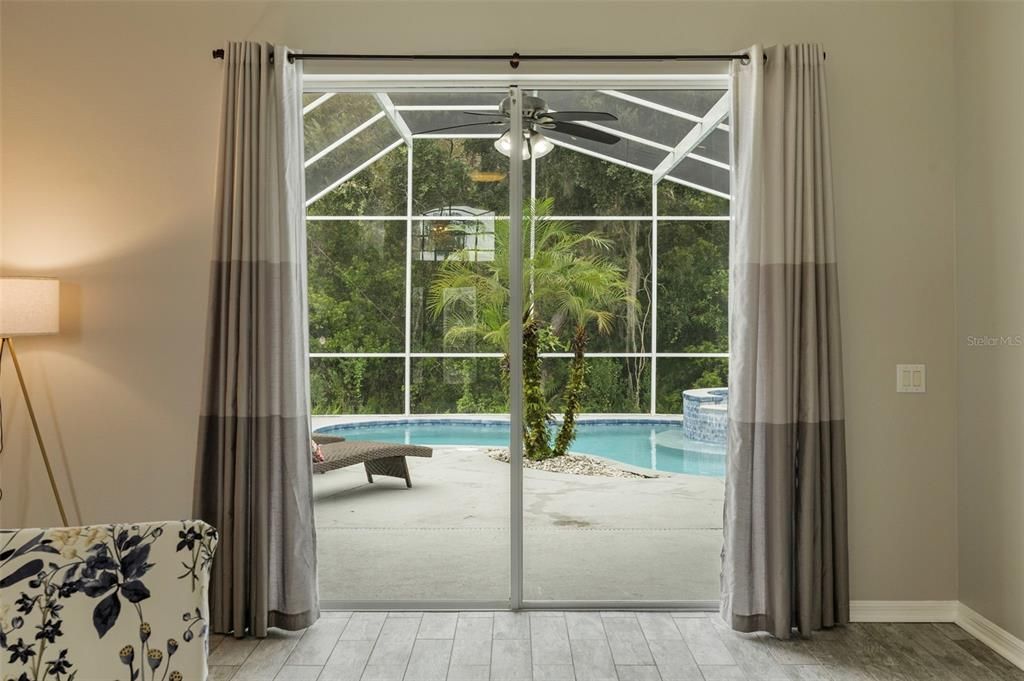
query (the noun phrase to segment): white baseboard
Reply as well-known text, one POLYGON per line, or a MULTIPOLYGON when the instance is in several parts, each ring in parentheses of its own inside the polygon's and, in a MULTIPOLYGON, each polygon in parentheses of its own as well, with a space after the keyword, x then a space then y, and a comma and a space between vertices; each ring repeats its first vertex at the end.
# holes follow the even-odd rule
POLYGON ((1024 670, 1024 641, 1008 632, 964 604, 960 603, 956 623, 967 632, 1018 667, 1024 670))
POLYGON ((850 606, 851 622, 948 622, 955 623, 993 650, 1019 668, 1024 669, 1024 641, 1008 632, 959 601, 851 601, 850 606))
POLYGON ((956 622, 960 605, 958 601, 851 601, 850 606, 851 620, 855 622, 956 622))

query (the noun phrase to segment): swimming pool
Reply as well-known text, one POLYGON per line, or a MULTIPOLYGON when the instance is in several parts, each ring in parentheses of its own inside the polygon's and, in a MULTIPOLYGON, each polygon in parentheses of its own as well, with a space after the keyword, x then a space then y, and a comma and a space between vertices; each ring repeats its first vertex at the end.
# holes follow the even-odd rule
MULTIPOLYGON (((577 436, 571 448, 572 452, 595 455, 633 466, 659 471, 722 478, 725 472, 724 446, 697 442, 684 437, 681 421, 617 420, 586 420, 577 422, 577 436)), ((356 422, 318 428, 317 432, 341 435, 348 439, 431 445, 478 446, 508 447, 509 423, 501 421, 447 419, 399 420, 389 421, 356 422)))

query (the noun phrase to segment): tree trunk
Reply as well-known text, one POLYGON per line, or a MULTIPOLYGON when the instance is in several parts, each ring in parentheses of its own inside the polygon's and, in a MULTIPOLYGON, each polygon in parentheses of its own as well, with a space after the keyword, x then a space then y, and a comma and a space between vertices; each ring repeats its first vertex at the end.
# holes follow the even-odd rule
POLYGON ((523 328, 523 336, 524 444, 527 458, 536 461, 552 457, 548 427, 550 422, 550 412, 544 393, 542 383, 541 361, 539 355, 539 338, 540 324, 531 312, 523 328))
MULTIPOLYGON (((629 242, 627 258, 627 282, 629 295, 633 301, 639 301, 640 275, 638 252, 638 226, 637 222, 630 222, 629 227, 629 242)), ((626 348, 628 352, 634 353, 639 351, 637 340, 638 336, 642 337, 636 302, 626 306, 627 343, 626 348)), ((630 399, 635 411, 639 407, 641 372, 639 366, 640 358, 626 360, 627 372, 627 377, 630 393, 630 399)))
POLYGON ((565 404, 563 420, 558 432, 553 449, 553 456, 560 456, 566 454, 575 437, 575 428, 576 416, 581 406, 582 398, 586 385, 586 366, 584 353, 588 340, 585 326, 577 326, 572 342, 574 356, 570 363, 569 375, 565 391, 565 404))

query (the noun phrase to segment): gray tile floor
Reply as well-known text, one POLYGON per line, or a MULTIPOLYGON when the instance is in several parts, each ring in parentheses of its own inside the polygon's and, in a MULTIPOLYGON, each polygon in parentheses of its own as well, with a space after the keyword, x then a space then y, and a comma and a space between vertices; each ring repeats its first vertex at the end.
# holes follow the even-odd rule
POLYGON ((786 681, 1024 681, 1024 673, 952 624, 854 624, 847 628, 821 632, 810 640, 779 641, 764 635, 740 635, 726 629, 718 616, 695 613, 639 612, 492 612, 429 613, 330 612, 304 632, 275 631, 264 640, 215 637, 211 642, 211 679, 218 681, 786 681))

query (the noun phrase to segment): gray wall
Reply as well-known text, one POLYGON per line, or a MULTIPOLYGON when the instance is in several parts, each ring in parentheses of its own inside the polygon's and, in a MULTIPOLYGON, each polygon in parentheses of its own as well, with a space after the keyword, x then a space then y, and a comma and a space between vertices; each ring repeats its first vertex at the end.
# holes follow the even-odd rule
MULTIPOLYGON (((226 39, 265 38, 309 50, 394 51, 721 51, 779 42, 820 41, 828 50, 846 368, 853 598, 875 600, 941 600, 957 598, 954 262, 954 207, 953 6, 947 3, 824 3, 542 2, 420 2, 343 3, 15 3, 2 3, 3 152, 2 265, 5 271, 55 275, 67 282, 64 335, 24 342, 24 362, 64 488, 85 522, 183 517, 189 513, 200 384, 222 64, 208 55, 226 39), (895 394, 895 363, 927 362, 929 391, 923 395, 895 394)), ((46 525, 58 522, 13 384, 3 385, 10 444, 3 460, 2 525, 46 525)))
POLYGON ((965 3, 956 7, 957 99, 957 195, 958 417, 959 588, 961 601, 1017 636, 1024 639, 1024 347, 972 345, 970 337, 1024 335, 1024 132, 1024 3, 965 3))

